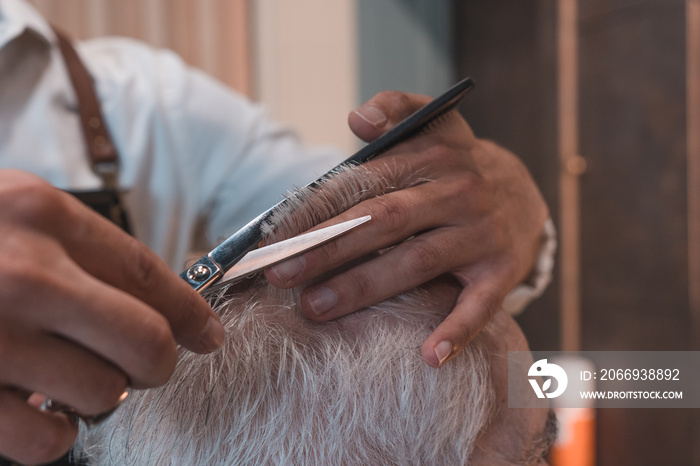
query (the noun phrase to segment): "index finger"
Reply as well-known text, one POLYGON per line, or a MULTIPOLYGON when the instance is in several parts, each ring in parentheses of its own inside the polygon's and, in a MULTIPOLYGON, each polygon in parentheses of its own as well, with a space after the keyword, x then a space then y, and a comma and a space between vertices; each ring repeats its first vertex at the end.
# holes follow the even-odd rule
POLYGON ((126 292, 149 305, 163 315, 168 321, 178 343, 195 352, 207 353, 219 348, 223 343, 225 333, 218 317, 200 295, 174 273, 169 268, 159 257, 142 243, 127 234, 107 220, 76 201, 69 194, 62 193, 69 213, 60 223, 59 240, 74 261, 90 274, 104 282, 126 292))

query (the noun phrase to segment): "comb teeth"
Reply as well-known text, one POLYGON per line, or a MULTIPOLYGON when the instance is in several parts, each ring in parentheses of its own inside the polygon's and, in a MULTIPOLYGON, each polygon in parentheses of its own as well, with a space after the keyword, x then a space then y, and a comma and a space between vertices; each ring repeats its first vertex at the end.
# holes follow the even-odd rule
POLYGON ((417 135, 423 135, 431 131, 440 125, 444 123, 448 116, 454 109, 450 109, 429 122, 421 128, 417 135))
POLYGON ((324 181, 321 185, 314 187, 305 186, 287 195, 286 201, 275 208, 262 227, 267 242, 274 242, 297 235, 344 212, 363 201, 395 191, 412 187, 430 180, 425 177, 423 170, 412 172, 405 168, 392 163, 381 162, 384 166, 380 171, 370 170, 363 166, 345 167, 336 174, 324 181))

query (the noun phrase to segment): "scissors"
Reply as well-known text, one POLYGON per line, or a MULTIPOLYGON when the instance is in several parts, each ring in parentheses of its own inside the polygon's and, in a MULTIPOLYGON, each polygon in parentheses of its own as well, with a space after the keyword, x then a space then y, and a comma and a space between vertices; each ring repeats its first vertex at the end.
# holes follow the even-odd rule
MULTIPOLYGON (((179 275, 200 293, 214 285, 223 285, 316 247, 342 235, 370 220, 370 216, 361 217, 329 227, 307 233, 254 250, 263 238, 262 225, 276 209, 288 202, 283 200, 258 216, 179 275)), ((362 164, 425 129, 438 118, 455 107, 474 85, 472 78, 465 78, 435 99, 405 119, 393 128, 311 183, 307 187, 316 187, 346 166, 362 164)), ((127 389, 121 396, 116 406, 107 412, 92 416, 81 415, 72 408, 49 398, 45 400, 39 410, 46 411, 62 412, 76 417, 88 425, 97 425, 110 416, 129 396, 131 389, 127 389)))
MULTIPOLYGON (((262 226, 272 213, 288 201, 284 200, 262 213, 184 271, 179 276, 200 293, 215 284, 219 285, 240 277, 228 272, 258 245, 263 238, 262 226)), ((362 164, 418 133, 444 114, 454 108, 474 85, 473 78, 465 78, 438 97, 402 121, 393 128, 326 173, 316 180, 308 184, 307 187, 316 187, 346 166, 362 164)), ((272 245, 258 249, 255 255, 260 266, 257 270, 302 253, 328 241, 368 220, 355 224, 355 219, 334 230, 334 235, 329 238, 323 229, 309 234, 303 238, 298 236, 296 240, 271 250, 272 245), (287 249, 291 244, 296 247, 287 249)))

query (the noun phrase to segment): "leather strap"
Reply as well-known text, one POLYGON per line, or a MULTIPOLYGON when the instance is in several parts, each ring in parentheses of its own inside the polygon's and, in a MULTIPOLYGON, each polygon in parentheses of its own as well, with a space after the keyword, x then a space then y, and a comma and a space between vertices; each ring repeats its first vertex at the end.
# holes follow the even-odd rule
POLYGON ((52 26, 58 41, 59 48, 63 56, 70 78, 73 87, 77 96, 79 110, 82 129, 93 171, 103 179, 105 189, 116 189, 119 158, 116 148, 106 126, 99 102, 95 92, 93 79, 80 59, 67 36, 60 31, 56 27, 52 26))
POLYGON ((119 155, 108 131, 94 87, 94 82, 88 71, 80 59, 67 36, 55 27, 52 26, 72 84, 78 100, 78 107, 83 135, 86 145, 92 169, 103 180, 103 190, 94 191, 70 192, 83 202, 130 234, 131 230, 128 213, 125 207, 117 184, 119 164, 119 155))

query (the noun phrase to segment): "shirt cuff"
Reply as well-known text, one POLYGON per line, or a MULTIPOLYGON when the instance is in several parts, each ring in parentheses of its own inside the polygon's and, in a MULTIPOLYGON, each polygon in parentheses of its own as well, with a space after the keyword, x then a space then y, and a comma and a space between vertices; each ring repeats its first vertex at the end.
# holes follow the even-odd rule
POLYGON ((505 298, 501 307, 512 316, 520 314, 529 303, 540 296, 552 280, 552 273, 554 265, 554 258, 557 247, 557 235, 552 219, 548 218, 544 225, 542 234, 540 250, 532 271, 527 283, 523 283, 514 288, 505 298))

